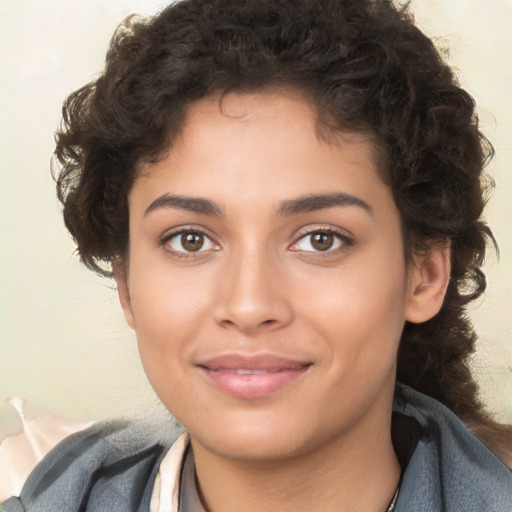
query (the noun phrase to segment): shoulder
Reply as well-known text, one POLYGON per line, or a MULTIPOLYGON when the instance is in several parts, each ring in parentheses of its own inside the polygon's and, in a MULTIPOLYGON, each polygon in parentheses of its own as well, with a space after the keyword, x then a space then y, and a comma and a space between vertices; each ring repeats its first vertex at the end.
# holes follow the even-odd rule
POLYGON ((428 509, 452 512, 463 510, 467 512, 503 512, 512 510, 512 472, 476 437, 466 428, 459 418, 443 405, 431 398, 399 384, 396 390, 393 421, 393 442, 405 469, 396 510, 412 512, 428 509))
POLYGON ((181 431, 177 424, 171 421, 164 423, 118 420, 119 421, 101 423, 68 437, 53 449, 33 471, 26 482, 19 498, 12 498, 3 504, 1 512, 16 512, 20 511, 33 512, 55 510, 62 512, 75 512, 84 510, 129 512, 139 510, 142 504, 147 503, 148 510, 154 480, 161 460, 181 431))

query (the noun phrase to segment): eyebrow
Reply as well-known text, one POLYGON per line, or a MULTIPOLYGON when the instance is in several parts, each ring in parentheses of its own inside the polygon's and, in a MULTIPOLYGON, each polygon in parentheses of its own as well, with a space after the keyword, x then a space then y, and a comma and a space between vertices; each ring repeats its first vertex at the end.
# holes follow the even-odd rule
POLYGON ((338 192, 339 193, 319 194, 312 194, 299 197, 295 199, 283 201, 277 213, 281 216, 288 216, 320 210, 335 207, 340 207, 355 206, 361 208, 369 213, 373 215, 373 209, 368 203, 357 197, 346 193, 338 192))
POLYGON ((175 208, 190 211, 196 213, 213 216, 222 216, 223 214, 222 208, 214 202, 207 199, 196 197, 189 197, 166 194, 159 197, 151 203, 143 215, 146 216, 153 211, 162 208, 175 208))
MULTIPOLYGON (((321 194, 312 194, 306 195, 293 199, 283 201, 280 205, 277 212, 279 216, 289 216, 321 210, 334 207, 340 207, 355 206, 361 208, 369 213, 373 215, 373 208, 367 203, 361 199, 355 196, 340 192, 335 193, 321 194)), ((180 196, 168 194, 164 194, 153 201, 145 211, 144 216, 146 216, 153 211, 162 208, 175 208, 211 216, 223 216, 224 212, 221 206, 214 202, 205 198, 180 196)))

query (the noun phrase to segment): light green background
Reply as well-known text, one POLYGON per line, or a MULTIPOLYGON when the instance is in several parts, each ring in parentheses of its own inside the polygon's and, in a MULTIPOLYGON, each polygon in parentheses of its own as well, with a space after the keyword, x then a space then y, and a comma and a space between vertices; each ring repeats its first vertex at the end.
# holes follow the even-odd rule
MULTIPOLYGON (((49 171, 54 131, 59 121, 62 101, 67 94, 95 77, 101 67, 108 42, 117 23, 129 13, 152 14, 163 6, 166 1, 144 0, 0 0, 0 380, 0 435, 18 428, 15 416, 3 402, 8 395, 23 394, 36 406, 67 417, 96 419, 153 408, 157 403, 140 366, 134 336, 124 323, 112 284, 82 269, 73 254, 74 247, 62 224, 49 171)), ((461 82, 477 100, 484 131, 496 147, 497 155, 489 169, 498 184, 486 215, 501 245, 501 262, 491 256, 486 267, 490 285, 485 299, 472 312, 481 340, 475 362, 485 400, 501 419, 512 423, 512 71, 510 54, 512 43, 512 0, 412 0, 419 24, 427 33, 451 49, 451 62, 457 65, 461 82)))

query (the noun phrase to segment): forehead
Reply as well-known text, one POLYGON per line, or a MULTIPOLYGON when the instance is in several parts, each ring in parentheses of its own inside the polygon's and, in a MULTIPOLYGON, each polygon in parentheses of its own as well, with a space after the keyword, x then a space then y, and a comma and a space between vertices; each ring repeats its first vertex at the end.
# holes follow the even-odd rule
POLYGON ((318 113, 315 103, 304 93, 297 89, 286 87, 273 87, 256 92, 248 93, 236 91, 225 94, 208 96, 190 104, 186 110, 185 122, 180 133, 173 145, 185 144, 189 145, 195 140, 202 140, 201 135, 209 137, 209 132, 215 131, 218 138, 222 135, 221 128, 229 129, 237 125, 236 130, 255 131, 267 131, 278 126, 290 134, 290 140, 300 134, 302 139, 308 139, 311 144, 343 145, 349 143, 354 146, 359 145, 361 149, 373 157, 376 149, 371 135, 367 132, 353 132, 334 129, 328 125, 330 119, 323 120, 318 113))
POLYGON ((225 200, 242 202, 279 200, 311 193, 329 193, 335 189, 341 192, 367 194, 373 190, 390 193, 382 181, 376 163, 376 152, 370 136, 362 133, 334 132, 327 133, 311 103, 294 89, 253 93, 230 93, 223 96, 211 96, 192 103, 188 108, 184 124, 165 157, 155 164, 142 164, 139 176, 132 191, 143 189, 146 202, 158 194, 165 193, 213 197, 218 202, 225 200))

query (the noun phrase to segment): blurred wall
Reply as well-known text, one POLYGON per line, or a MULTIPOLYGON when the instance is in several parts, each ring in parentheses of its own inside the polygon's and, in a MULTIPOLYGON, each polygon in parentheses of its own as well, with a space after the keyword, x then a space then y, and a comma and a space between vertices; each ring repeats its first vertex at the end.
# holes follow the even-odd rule
MULTIPOLYGON (((101 418, 153 407, 157 401, 144 376, 138 358, 134 335, 124 324, 112 283, 98 278, 81 267, 73 253, 74 247, 62 224, 49 171, 49 161, 53 146, 53 133, 59 121, 61 104, 67 94, 95 77, 101 68, 107 44, 118 22, 129 13, 152 14, 165 5, 165 0, 0 0, 0 417, 0 434, 18 429, 15 416, 3 402, 10 394, 24 394, 34 405, 64 416, 79 418, 101 418)), ((512 67, 508 56, 512 43, 512 0, 412 0, 419 24, 427 33, 452 49, 450 61, 456 65, 461 82, 477 100, 484 131, 496 147, 497 155, 489 169, 498 184, 486 215, 501 245, 500 263, 492 256, 486 266, 490 284, 485 300, 475 307, 472 315, 482 340, 474 362, 485 399, 500 418, 512 421, 512 201, 512 67)))

